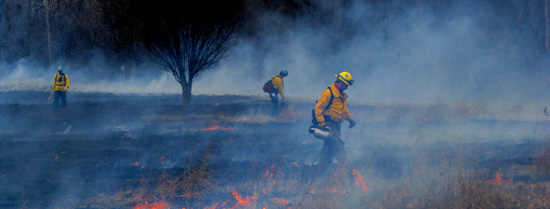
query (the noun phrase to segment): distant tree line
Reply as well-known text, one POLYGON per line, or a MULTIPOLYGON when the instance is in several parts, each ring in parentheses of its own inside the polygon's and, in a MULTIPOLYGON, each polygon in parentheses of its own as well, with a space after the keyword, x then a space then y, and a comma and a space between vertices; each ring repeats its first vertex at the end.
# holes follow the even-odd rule
MULTIPOLYGON (((159 22, 162 15, 185 12, 188 14, 177 18, 187 18, 195 16, 207 18, 208 11, 221 11, 229 4, 222 1, 215 1, 207 7, 196 9, 191 9, 197 1, 181 1, 179 6, 172 7, 166 3, 151 3, 157 1, 137 0, 0 0, 0 62, 12 63, 22 59, 27 59, 46 66, 56 63, 86 64, 98 53, 104 56, 108 64, 134 66, 150 61, 147 55, 147 40, 156 36, 150 24, 165 24, 159 22)), ((239 24, 235 32, 236 37, 252 40, 260 40, 264 34, 279 33, 299 22, 306 22, 311 27, 321 28, 330 23, 342 26, 342 32, 353 34, 353 28, 347 26, 346 16, 340 13, 351 7, 355 1, 349 0, 334 1, 326 0, 243 0, 241 1, 225 1, 243 8, 231 8, 240 11, 238 20, 239 24), (260 18, 264 13, 271 13, 281 18, 278 20, 264 20, 260 18)), ((550 0, 480 0, 471 6, 487 5, 497 9, 496 13, 501 14, 506 23, 503 27, 508 27, 514 30, 522 31, 524 38, 538 43, 536 51, 550 53, 550 0)), ((449 10, 458 0, 363 0, 373 6, 377 15, 366 21, 380 25, 387 24, 389 15, 404 12, 407 8, 416 7, 422 9, 428 14, 444 17, 448 14, 449 10)))

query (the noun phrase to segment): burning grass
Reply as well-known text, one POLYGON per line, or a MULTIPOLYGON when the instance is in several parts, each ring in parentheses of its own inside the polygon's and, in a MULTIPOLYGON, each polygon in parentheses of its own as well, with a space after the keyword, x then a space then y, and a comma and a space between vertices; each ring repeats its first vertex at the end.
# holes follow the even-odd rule
POLYGON ((476 153, 486 153, 483 148, 465 146, 461 148, 456 144, 439 145, 428 148, 418 147, 417 153, 410 156, 412 163, 398 175, 381 175, 374 161, 355 160, 350 163, 350 172, 336 172, 311 180, 315 173, 315 166, 306 163, 296 162, 291 163, 282 156, 242 164, 227 165, 227 161, 221 162, 215 157, 224 146, 221 140, 213 139, 196 155, 189 155, 182 168, 163 169, 141 168, 139 182, 113 195, 101 195, 88 199, 85 205, 89 208, 131 208, 135 209, 150 208, 160 209, 177 208, 202 208, 206 209, 239 208, 377 208, 515 208, 550 208, 550 184, 544 165, 548 150, 529 145, 542 151, 533 158, 532 163, 524 164, 522 160, 512 161, 507 159, 495 161, 490 158, 485 162, 468 151, 479 149, 476 153), (432 161, 434 155, 442 158, 440 160, 432 161), (501 168, 493 169, 487 165, 494 165, 501 168), (524 174, 531 174, 527 180, 524 174))
POLYGON ((550 142, 547 142, 541 149, 540 151, 540 155, 534 158, 533 162, 534 168, 535 171, 542 175, 546 176, 550 176, 550 142))
POLYGON ((425 200, 419 202, 419 208, 548 208, 550 205, 548 198, 550 186, 548 182, 528 184, 526 183, 513 183, 509 182, 503 183, 499 181, 499 177, 497 174, 496 179, 486 180, 480 180, 460 175, 443 184, 448 190, 445 192, 428 191, 425 200))
POLYGON ((447 159, 445 164, 434 164, 424 163, 419 167, 423 172, 413 172, 411 176, 405 176, 382 187, 378 186, 374 188, 375 192, 369 196, 369 202, 365 204, 367 208, 450 208, 458 209, 483 208, 550 208, 550 181, 545 165, 549 149, 545 148, 534 157, 532 162, 522 165, 522 161, 508 162, 498 165, 504 167, 493 171, 479 165, 479 159, 462 157, 453 160, 447 159))
MULTIPOLYGON (((173 113, 173 109, 143 112, 140 106, 123 113, 105 107, 101 103, 84 111, 74 108, 60 119, 53 120, 38 107, 27 117, 21 117, 23 110, 5 111, 15 124, 22 121, 14 119, 37 120, 46 125, 41 130, 63 133, 70 124, 73 130, 67 134, 44 134, 44 141, 18 141, 17 134, 4 134, 7 139, 0 142, 2 148, 0 180, 15 184, 6 188, 10 190, 0 195, 0 207, 4 208, 166 208, 228 209, 233 208, 285 208, 541 208, 550 208, 550 145, 534 141, 526 143, 481 142, 469 143, 435 143, 421 142, 409 147, 386 141, 396 139, 402 136, 373 135, 355 127, 346 146, 351 158, 347 172, 316 176, 314 158, 318 155, 322 141, 311 138, 305 131, 309 122, 311 103, 300 107, 291 105, 279 115, 246 108, 242 104, 230 106, 211 105, 187 115, 173 113), (104 126, 121 128, 105 134, 91 133, 104 126), (47 167, 25 178, 25 173, 40 167, 47 167), (115 124, 102 124, 115 116, 115 124), (103 126, 89 126, 93 119, 103 126), (50 125, 60 124, 58 120, 68 121, 66 126, 50 125), (98 109, 94 118, 87 111, 98 109), (76 171, 66 175, 67 169, 76 171), (75 194, 69 198, 62 195, 75 194), (131 127, 135 121, 141 122, 131 127)), ((448 114, 433 113, 417 118, 414 109, 404 109, 406 113, 415 114, 409 121, 421 121, 419 127, 413 127, 411 135, 429 135, 428 128, 446 123, 448 114), (420 128, 422 133, 416 133, 414 128, 420 128)), ((396 108, 383 108, 388 114, 379 111, 374 107, 357 107, 353 111, 381 114, 381 124, 365 122, 365 127, 391 127, 396 120, 406 125, 396 108), (394 113, 397 117, 393 120, 390 113, 394 113)), ((457 111, 463 121, 483 115, 484 108, 468 107, 457 111)), ((432 111, 446 113, 454 111, 448 107, 441 106, 432 111)))
MULTIPOLYGON (((165 209, 172 208, 176 205, 189 205, 188 200, 197 199, 201 199, 201 197, 207 196, 212 188, 211 178, 211 172, 207 166, 208 158, 207 150, 198 164, 183 171, 177 170, 173 171, 163 170, 155 170, 151 169, 143 172, 142 176, 139 180, 139 186, 135 188, 130 188, 111 196, 96 198, 89 199, 88 202, 93 202, 92 208, 123 208, 146 209, 165 209)), ((210 146, 206 149, 210 149, 210 146)))

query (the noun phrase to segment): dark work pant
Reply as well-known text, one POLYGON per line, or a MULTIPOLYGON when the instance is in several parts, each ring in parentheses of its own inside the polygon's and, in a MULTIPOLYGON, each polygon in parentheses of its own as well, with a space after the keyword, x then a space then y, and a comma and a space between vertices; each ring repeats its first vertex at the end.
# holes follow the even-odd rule
POLYGON ((60 100, 61 100, 61 108, 65 108, 66 104, 66 92, 60 91, 55 91, 54 99, 53 104, 56 109, 57 107, 58 109, 60 100))
POLYGON ((341 139, 340 132, 341 127, 340 123, 329 120, 326 120, 326 125, 330 130, 331 138, 324 140, 324 144, 321 151, 320 156, 318 167, 318 171, 322 174, 328 170, 332 163, 335 157, 338 162, 338 169, 346 169, 346 165, 348 161, 348 157, 344 147, 344 143, 341 139))
POLYGON ((271 99, 272 103, 276 105, 278 104, 278 90, 275 90, 275 91, 269 94, 271 99))

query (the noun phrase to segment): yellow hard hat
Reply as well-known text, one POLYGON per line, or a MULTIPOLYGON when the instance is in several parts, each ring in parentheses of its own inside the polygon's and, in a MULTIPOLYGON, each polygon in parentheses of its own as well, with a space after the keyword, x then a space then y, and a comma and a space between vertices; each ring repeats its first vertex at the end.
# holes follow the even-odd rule
POLYGON ((351 74, 347 72, 341 72, 340 74, 336 74, 337 79, 343 82, 349 86, 353 85, 354 81, 351 74))

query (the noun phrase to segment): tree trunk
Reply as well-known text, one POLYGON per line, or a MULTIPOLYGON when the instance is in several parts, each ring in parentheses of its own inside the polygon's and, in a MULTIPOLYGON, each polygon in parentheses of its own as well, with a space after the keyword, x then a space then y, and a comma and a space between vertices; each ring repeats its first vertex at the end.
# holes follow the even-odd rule
POLYGON ((184 109, 190 106, 191 99, 192 93, 191 95, 192 84, 192 80, 188 81, 190 82, 185 83, 185 81, 181 83, 182 89, 182 99, 183 103, 182 104, 184 109))
POLYGON ((47 34, 48 50, 49 66, 51 66, 53 61, 52 56, 52 45, 51 36, 50 17, 49 18, 50 10, 50 4, 49 0, 44 0, 43 3, 44 3, 46 19, 46 26, 47 34))
POLYGON ((550 51, 550 0, 546 0, 544 1, 545 5, 545 43, 545 49, 548 54, 550 51))

